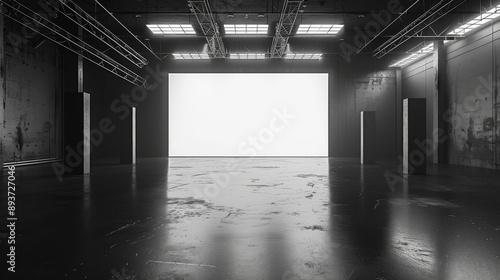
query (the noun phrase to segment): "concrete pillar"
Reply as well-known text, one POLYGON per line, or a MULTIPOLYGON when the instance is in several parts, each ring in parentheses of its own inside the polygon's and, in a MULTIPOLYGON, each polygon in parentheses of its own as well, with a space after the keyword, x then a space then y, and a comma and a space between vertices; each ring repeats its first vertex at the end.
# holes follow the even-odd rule
POLYGON ((65 147, 64 151, 65 167, 65 174, 74 175, 81 175, 90 173, 90 94, 81 92, 65 93, 64 108, 64 139, 65 147))
POLYGON ((426 98, 405 98, 403 101, 403 173, 411 175, 414 174, 426 174, 426 154, 427 150, 425 146, 427 142, 426 135, 426 98))
MULTIPOLYGON (((3 156, 3 144, 4 122, 4 109, 6 98, 6 76, 5 53, 4 30, 4 16, 0 12, 0 168, 4 169, 3 168, 4 159, 3 156)), ((2 176, 3 172, 0 172, 0 176, 2 176)))
POLYGON ((402 120, 403 118, 403 111, 402 107, 403 101, 402 95, 403 97, 402 90, 402 74, 401 69, 396 69, 396 106, 396 113, 395 117, 396 127, 396 133, 397 137, 396 142, 396 155, 400 157, 403 146, 403 140, 402 136, 403 124, 402 120))
POLYGON ((129 115, 124 119, 120 123, 120 164, 136 164, 136 108, 132 107, 129 115))
POLYGON ((376 134, 376 111, 362 111, 361 114, 361 163, 365 164, 368 163, 375 163, 377 155, 377 148, 376 141, 377 143, 376 134))
MULTIPOLYGON (((90 94, 84 92, 84 82, 83 78, 84 70, 83 57, 72 52, 66 51, 63 56, 63 90, 64 94, 63 99, 64 109, 63 127, 64 141, 64 151, 63 149, 65 168, 65 174, 72 175, 81 175, 90 173, 90 94)), ((82 37, 82 28, 75 26, 69 29, 82 37)))
MULTIPOLYGON (((338 149, 339 145, 338 140, 338 103, 338 86, 337 75, 328 75, 329 77, 328 103, 328 156, 331 157, 338 155, 338 149)), ((333 65, 334 69, 332 69, 333 73, 338 73, 338 60, 336 57, 333 65)))
POLYGON ((432 102, 433 106, 432 119, 432 132, 433 130, 432 139, 433 156, 432 158, 434 163, 447 163, 447 147, 448 131, 445 118, 446 114, 449 109, 446 87, 447 83, 446 78, 446 71, 447 67, 446 63, 444 46, 443 41, 434 41, 433 65, 435 80, 432 102))
MULTIPOLYGON (((84 64, 83 57, 72 52, 65 50, 63 57, 63 66, 64 70, 63 72, 64 92, 84 92, 84 64)), ((70 28, 70 31, 76 32, 82 37, 82 28, 80 27, 70 28)))

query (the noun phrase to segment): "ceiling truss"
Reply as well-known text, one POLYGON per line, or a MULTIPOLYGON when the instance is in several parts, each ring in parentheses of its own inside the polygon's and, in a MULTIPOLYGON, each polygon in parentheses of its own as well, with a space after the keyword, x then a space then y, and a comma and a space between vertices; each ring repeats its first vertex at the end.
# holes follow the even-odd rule
POLYGON ((423 30, 429 27, 435 22, 446 15, 466 1, 466 0, 461 1, 455 0, 441 0, 426 11, 419 17, 385 42, 373 51, 373 56, 377 58, 381 58, 395 49, 413 37, 423 36, 423 30))
POLYGON ((149 89, 150 87, 145 79, 138 75, 87 43, 80 38, 57 25, 48 19, 33 11, 16 0, 0 0, 3 6, 2 13, 14 21, 65 48, 98 65, 106 70, 135 85, 149 89))
POLYGON ((218 58, 222 58, 226 56, 226 51, 222 39, 220 35, 219 28, 211 10, 208 0, 196 1, 192 1, 188 0, 188 5, 192 13, 194 13, 198 22, 207 41, 210 49, 214 57, 218 58))
POLYGON ((124 42, 117 36, 110 31, 99 22, 96 19, 86 12, 72 1, 68 0, 58 0, 58 2, 48 0, 42 0, 48 5, 54 8, 54 10, 66 17, 76 24, 82 27, 82 29, 86 31, 104 43, 119 54, 121 55, 138 67, 141 68, 148 64, 147 58, 145 58, 131 47, 124 42), (57 3, 61 4, 57 5, 57 3))
POLYGON ((283 8, 280 15, 280 19, 276 27, 275 35, 273 39, 270 54, 271 52, 271 58, 282 57, 285 55, 287 45, 289 37, 290 36, 298 14, 302 5, 303 1, 291 1, 285 0, 283 8))

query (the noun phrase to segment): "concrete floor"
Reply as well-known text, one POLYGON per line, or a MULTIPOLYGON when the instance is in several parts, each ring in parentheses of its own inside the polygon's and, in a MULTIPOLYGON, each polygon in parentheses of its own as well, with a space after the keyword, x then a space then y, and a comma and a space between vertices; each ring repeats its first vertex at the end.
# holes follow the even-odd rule
MULTIPOLYGON (((363 166, 353 159, 293 158, 230 159, 225 158, 177 158, 173 159, 142 159, 134 166, 95 166, 91 175, 83 177, 66 177, 60 183, 48 166, 17 168, 17 272, 14 278, 2 268, 2 279, 305 279, 500 279, 500 171, 441 165, 432 165, 429 175, 406 178, 391 188, 384 176, 385 171, 397 171, 397 162, 363 166)), ((1 239, 2 257, 6 255, 6 231, 2 226, 1 239)), ((6 191, 1 193, 2 205, 6 205, 6 191)))

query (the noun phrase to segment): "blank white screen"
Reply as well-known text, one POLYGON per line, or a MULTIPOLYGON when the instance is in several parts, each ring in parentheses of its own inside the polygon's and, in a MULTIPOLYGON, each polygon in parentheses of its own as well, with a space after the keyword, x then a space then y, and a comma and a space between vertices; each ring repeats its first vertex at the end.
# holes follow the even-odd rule
POLYGON ((246 74, 233 73, 229 74, 169 74, 169 156, 328 156, 328 73, 312 74, 246 74))

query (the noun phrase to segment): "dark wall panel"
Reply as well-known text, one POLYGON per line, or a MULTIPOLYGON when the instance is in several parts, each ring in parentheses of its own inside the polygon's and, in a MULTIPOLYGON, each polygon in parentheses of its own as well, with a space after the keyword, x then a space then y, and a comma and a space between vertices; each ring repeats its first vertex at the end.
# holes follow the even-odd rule
MULTIPOLYGON (((348 157, 358 157, 360 153, 360 119, 359 114, 361 110, 372 110, 380 112, 377 119, 377 128, 381 132, 376 140, 379 147, 379 158, 395 158, 396 128, 395 114, 396 96, 396 88, 395 71, 391 70, 380 71, 387 65, 369 57, 359 57, 350 64, 338 57, 326 57, 319 61, 290 61, 282 60, 248 61, 215 60, 203 61, 179 61, 171 60, 161 64, 161 70, 164 74, 171 73, 304 73, 312 72, 321 73, 329 73, 330 85, 329 89, 330 115, 329 123, 330 135, 329 154, 333 156, 348 157)), ((158 88, 149 93, 147 98, 138 105, 138 156, 164 156, 168 154, 166 146, 168 142, 168 83, 165 78, 158 88)))
POLYGON ((491 53, 491 43, 476 48, 469 51, 448 61, 450 111, 453 117, 453 121, 450 125, 450 131, 449 162, 453 164, 491 168, 493 167, 494 134, 493 131, 493 113, 491 99, 487 100, 480 100, 475 95, 476 89, 482 88, 481 77, 488 77, 491 73, 492 66, 491 53))
MULTIPOLYGON (((377 111, 377 144, 380 158, 396 158, 396 83, 395 70, 386 70, 387 63, 369 57, 360 56, 348 64, 343 58, 334 56, 326 57, 319 61, 296 61, 276 60, 254 61, 214 60, 200 61, 183 61, 167 60, 163 62, 153 60, 144 70, 135 71, 148 78, 154 88, 143 95, 133 86, 96 66, 86 63, 84 79, 85 83, 85 91, 91 93, 92 107, 91 128, 96 129, 103 118, 110 118, 116 125, 124 112, 122 107, 127 99, 137 105, 137 157, 159 157, 168 156, 168 73, 329 73, 330 85, 329 89, 330 115, 329 123, 330 131, 329 152, 331 156, 348 157, 358 157, 360 153, 360 111, 365 110, 377 111)), ((119 155, 119 130, 118 125, 116 131, 105 135, 102 144, 92 147, 92 160, 111 159, 118 161, 119 155)))
MULTIPOLYGON (((447 162, 453 164, 490 168, 498 168, 499 159, 499 129, 498 124, 500 119, 497 107, 498 93, 494 90, 497 83, 500 53, 499 37, 500 23, 496 23, 470 34, 465 38, 445 45, 444 52, 448 68, 440 71, 446 71, 445 79, 448 104, 444 115, 438 117, 443 118, 448 125, 447 162)), ((432 65, 432 56, 403 68, 403 97, 427 97, 427 138, 431 140, 431 134, 432 104, 430 100, 434 89, 435 75, 432 65)))
POLYGON ((7 45, 6 50, 6 84, 5 117, 3 136, 4 149, 3 153, 5 162, 14 162, 39 159, 56 158, 61 156, 61 132, 62 128, 61 115, 61 96, 59 62, 57 50, 52 44, 46 43, 36 50, 30 45, 17 46, 7 45))
POLYGON ((492 78, 496 76, 493 58, 493 33, 497 32, 499 24, 497 23, 470 35, 465 39, 448 46, 448 67, 447 72, 450 119, 449 125, 450 141, 448 148, 448 159, 450 163, 468 166, 475 166, 489 168, 495 168, 495 159, 494 155, 495 145, 493 98, 494 86, 492 78))
MULTIPOLYGON (((123 80, 115 75, 88 61, 84 61, 84 91, 90 94, 91 98, 91 129, 92 133, 91 152, 91 160, 92 164, 111 163, 119 163, 120 141, 120 121, 129 111, 130 106, 138 104, 129 99, 133 85, 123 80), (109 122, 110 129, 101 129, 102 122, 109 122)), ((139 74, 140 69, 129 68, 139 74)))
MULTIPOLYGON (((435 74, 433 66, 433 56, 430 55, 402 69, 402 94, 403 98, 426 98, 426 139, 432 139, 432 119, 433 107, 432 98, 434 93, 435 83, 435 74)), ((433 153, 427 153, 427 162, 433 162, 433 153)))
POLYGON ((395 158, 396 134, 395 110, 396 98, 396 85, 395 72, 391 70, 383 71, 360 75, 358 77, 344 76, 340 72, 338 78, 339 82, 337 87, 338 105, 336 109, 338 112, 337 118, 338 126, 337 131, 332 131, 340 139, 336 156, 347 156, 345 157, 359 156, 360 138, 360 111, 377 111, 377 137, 376 141, 378 153, 377 158, 395 158))

